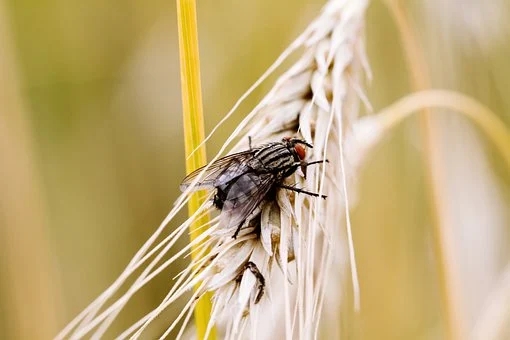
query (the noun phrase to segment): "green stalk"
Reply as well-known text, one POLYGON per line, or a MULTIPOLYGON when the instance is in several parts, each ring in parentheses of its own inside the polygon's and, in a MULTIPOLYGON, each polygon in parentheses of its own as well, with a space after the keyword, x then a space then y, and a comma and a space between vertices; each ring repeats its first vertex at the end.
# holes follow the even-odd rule
MULTIPOLYGON (((200 74, 198 40, 196 13, 196 5, 194 0, 177 0, 177 10, 179 42, 181 80, 185 149, 185 154, 189 155, 196 150, 186 161, 187 174, 206 164, 206 151, 204 146, 197 148, 204 139, 204 129, 200 74)), ((197 303, 194 312, 197 335, 197 339, 204 339, 211 312, 211 297, 209 293, 202 296, 197 303)), ((209 221, 209 216, 205 215, 195 220, 190 227, 190 242, 198 238, 202 232, 198 227, 205 224, 209 221)), ((188 210, 189 216, 193 215, 202 204, 204 195, 200 191, 192 194, 188 203, 188 210)), ((191 249, 192 260, 198 260, 198 244, 191 249)), ((214 328, 209 335, 209 339, 215 340, 216 336, 214 328)), ((199 287, 200 283, 196 283, 195 290, 199 287)))

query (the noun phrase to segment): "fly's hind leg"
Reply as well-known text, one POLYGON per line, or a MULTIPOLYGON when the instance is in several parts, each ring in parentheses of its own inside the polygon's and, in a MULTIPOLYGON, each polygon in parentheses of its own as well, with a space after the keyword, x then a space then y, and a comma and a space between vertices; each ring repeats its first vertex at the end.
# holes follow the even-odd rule
POLYGON ((254 275, 257 281, 257 295, 256 295, 254 303, 257 304, 261 299, 264 294, 265 283, 265 279, 264 277, 260 272, 257 266, 254 262, 250 261, 249 261, 247 262, 246 262, 241 273, 238 278, 238 281, 240 281, 245 271, 248 270, 254 275))

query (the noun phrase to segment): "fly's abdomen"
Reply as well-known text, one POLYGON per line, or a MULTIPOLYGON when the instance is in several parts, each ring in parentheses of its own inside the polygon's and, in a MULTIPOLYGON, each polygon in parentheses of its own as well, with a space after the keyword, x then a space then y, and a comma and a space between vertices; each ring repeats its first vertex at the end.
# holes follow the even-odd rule
POLYGON ((258 175, 251 173, 252 174, 247 174, 240 177, 236 180, 232 182, 228 189, 227 205, 232 204, 233 206, 229 208, 234 208, 239 205, 242 205, 251 200, 256 192, 258 187, 261 183, 260 178, 258 175))

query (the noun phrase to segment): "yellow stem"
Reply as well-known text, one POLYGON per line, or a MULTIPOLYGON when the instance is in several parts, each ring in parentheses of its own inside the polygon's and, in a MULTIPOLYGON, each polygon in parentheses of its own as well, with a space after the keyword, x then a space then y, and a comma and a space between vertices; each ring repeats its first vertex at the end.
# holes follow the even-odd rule
MULTIPOLYGON (((450 207, 446 200, 444 192, 446 177, 441 161, 441 147, 438 142, 440 140, 437 123, 433 119, 428 110, 423 110, 420 119, 421 135, 424 148, 424 153, 426 168, 426 178, 432 217, 433 219, 432 230, 434 242, 434 251, 436 259, 439 282, 441 303, 445 324, 445 339, 459 340, 464 338, 460 308, 456 270, 453 257, 453 243, 450 239, 451 225, 450 207)), ((386 2, 393 16, 399 32, 404 50, 407 64, 410 72, 411 87, 415 90, 422 90, 430 88, 429 74, 423 51, 409 22, 408 18, 400 0, 387 0, 386 2)))
MULTIPOLYGON (((198 41, 196 14, 196 5, 194 0, 177 0, 177 10, 179 41, 182 99, 185 146, 186 156, 192 153, 204 139, 204 131, 202 101, 200 77, 198 41)), ((198 339, 204 339, 211 312, 211 297, 208 292, 200 298, 195 307, 194 313, 198 339)), ((188 173, 206 164, 206 156, 205 145, 195 151, 186 161, 186 169, 188 173)), ((209 220, 210 216, 206 215, 196 219, 190 227, 190 242, 198 238, 203 231, 198 226, 205 225, 209 220)), ((188 212, 191 217, 203 203, 201 192, 195 192, 190 198, 188 205, 188 212)), ((192 248, 192 260, 197 260, 199 244, 192 248)), ((209 339, 216 339, 214 328, 209 335, 209 339)), ((195 290, 199 287, 200 283, 196 283, 195 290)))

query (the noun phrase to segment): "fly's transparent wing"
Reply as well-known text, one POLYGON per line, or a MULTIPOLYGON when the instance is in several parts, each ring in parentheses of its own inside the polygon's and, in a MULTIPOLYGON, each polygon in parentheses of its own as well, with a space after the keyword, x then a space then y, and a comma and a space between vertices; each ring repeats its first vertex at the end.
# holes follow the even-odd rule
POLYGON ((271 189, 275 182, 275 175, 270 173, 262 174, 258 174, 251 172, 241 176, 229 185, 228 193, 222 207, 220 218, 220 226, 229 230, 237 230, 254 211, 264 200, 271 189))
MULTIPOLYGON (((248 164, 253 155, 253 151, 250 150, 245 151, 225 156, 217 160, 210 165, 202 179, 195 186, 192 190, 211 189, 227 183, 228 182, 250 171, 248 164)), ((189 186, 203 170, 206 167, 201 167, 185 177, 180 185, 181 191, 185 191, 189 186)))

